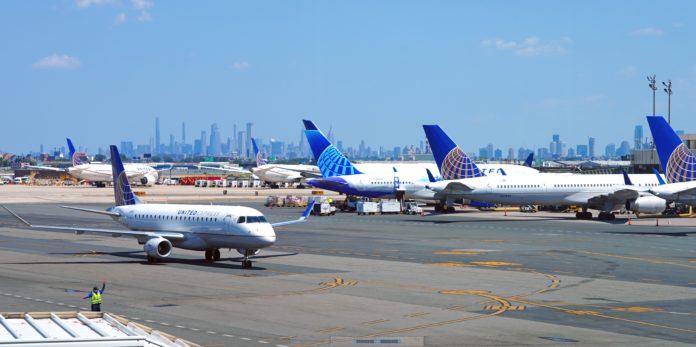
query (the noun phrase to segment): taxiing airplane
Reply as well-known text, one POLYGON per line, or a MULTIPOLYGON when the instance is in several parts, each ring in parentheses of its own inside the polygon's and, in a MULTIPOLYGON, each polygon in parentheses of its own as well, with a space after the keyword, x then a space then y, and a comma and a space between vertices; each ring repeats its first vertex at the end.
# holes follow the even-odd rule
POLYGON ((209 261, 220 260, 220 248, 236 249, 242 256, 242 268, 252 267, 251 257, 258 254, 261 249, 269 247, 277 241, 274 227, 282 226, 306 221, 315 202, 311 202, 300 218, 296 220, 270 224, 262 213, 252 208, 239 206, 190 205, 178 204, 144 204, 133 194, 116 146, 111 146, 112 166, 115 206, 104 211, 78 207, 63 206, 70 209, 106 215, 123 225, 127 229, 103 229, 83 227, 33 225, 5 207, 5 209, 27 226, 38 229, 62 231, 73 231, 79 234, 86 233, 109 235, 113 237, 128 236, 136 238, 144 247, 148 262, 154 263, 170 256, 173 247, 191 250, 205 251, 205 259, 209 261))
MULTIPOLYGON (((71 140, 67 138, 69 153, 72 162, 72 166, 64 169, 60 168, 44 166, 29 166, 29 168, 65 172, 81 180, 93 182, 98 186, 105 187, 107 183, 113 181, 111 165, 99 163, 83 163, 71 140)), ((126 175, 131 182, 136 182, 143 185, 152 185, 156 183, 159 177, 158 171, 154 168, 146 164, 134 163, 127 163, 125 166, 126 175)))
POLYGON ((439 166, 443 180, 430 183, 427 187, 434 192, 437 199, 451 201, 458 199, 467 199, 499 204, 524 205, 575 205, 582 206, 582 211, 576 214, 577 219, 592 219, 592 214, 587 209, 600 209, 599 220, 614 220, 613 210, 631 210, 637 213, 660 213, 666 209, 666 200, 645 192, 648 188, 657 187, 659 183, 654 174, 630 174, 631 185, 627 184, 623 175, 617 174, 593 175, 569 174, 555 174, 547 173, 528 175, 486 176, 477 165, 464 156, 447 134, 438 125, 423 125, 425 132, 439 166), (468 178, 454 179, 465 171, 468 178))
MULTIPOLYGON (((407 163, 403 162, 395 163, 370 163, 354 164, 330 142, 311 120, 303 120, 305 127, 305 134, 319 168, 323 177, 309 180, 309 184, 316 187, 356 196, 384 198, 391 197, 425 200, 434 200, 434 193, 425 187, 430 182, 425 171, 438 172, 438 166, 433 163, 407 163)), ((480 169, 488 175, 501 176, 528 174, 535 174, 539 172, 527 166, 503 164, 481 164, 480 169)), ((469 177, 471 172, 462 171, 455 173, 457 178, 469 177)), ((463 158, 468 159, 463 151, 459 150, 463 158)))

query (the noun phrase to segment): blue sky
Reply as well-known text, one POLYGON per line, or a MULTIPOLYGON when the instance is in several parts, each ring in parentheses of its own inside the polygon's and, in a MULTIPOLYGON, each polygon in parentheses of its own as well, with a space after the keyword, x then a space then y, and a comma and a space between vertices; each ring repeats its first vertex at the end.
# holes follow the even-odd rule
MULTIPOLYGON (((696 107, 696 24, 692 21, 696 3, 687 1, 434 1, 263 1, 51 0, 0 2, 0 41, 4 45, 0 59, 0 112, 3 120, 0 150, 14 152, 37 151, 41 142, 48 148, 63 146, 66 135, 91 150, 123 140, 146 144, 154 133, 154 118, 159 115, 164 143, 172 132, 179 139, 181 122, 186 120, 189 142, 216 121, 224 137, 231 136, 233 124, 255 123, 255 136, 297 142, 303 117, 310 118, 326 131, 330 125, 346 145, 357 145, 361 139, 372 145, 394 146, 419 142, 423 137, 421 123, 438 123, 468 152, 490 143, 502 148, 547 146, 554 132, 572 146, 595 136, 600 154, 607 142, 631 141, 635 124, 647 126, 644 116, 652 112, 652 100, 645 76, 656 74, 658 81, 673 79, 672 117, 675 128, 696 131, 692 116, 696 107)), ((666 113, 667 96, 658 89, 657 113, 666 113)))

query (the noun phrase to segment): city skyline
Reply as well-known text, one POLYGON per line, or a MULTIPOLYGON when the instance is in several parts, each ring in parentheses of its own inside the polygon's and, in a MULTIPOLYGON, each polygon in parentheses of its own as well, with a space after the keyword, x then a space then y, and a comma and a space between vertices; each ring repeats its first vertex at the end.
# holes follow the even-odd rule
POLYGON ((668 115, 667 96, 660 82, 673 81, 670 113, 674 127, 690 131, 689 117, 696 109, 696 48, 686 44, 696 33, 690 17, 696 3, 676 0, 670 7, 655 2, 632 2, 629 14, 624 3, 539 1, 532 3, 488 2, 484 3, 399 1, 334 3, 309 1, 258 3, 221 2, 195 5, 174 1, 91 1, 49 0, 37 2, 8 1, 0 3, 0 35, 7 48, 0 66, 0 91, 5 97, 0 110, 6 120, 0 151, 23 153, 37 151, 42 143, 48 150, 70 137, 92 149, 127 139, 136 143, 158 142, 151 129, 154 118, 161 119, 160 143, 168 143, 169 134, 178 134, 181 122, 189 123, 188 144, 206 130, 209 143, 210 124, 217 123, 222 143, 229 137, 248 146, 248 138, 238 138, 250 121, 257 137, 293 142, 302 117, 311 119, 325 129, 333 128, 343 143, 357 147, 361 141, 389 148, 423 140, 421 124, 438 124, 451 133, 468 153, 492 142, 503 148, 541 148, 552 134, 560 134, 568 144, 579 144, 594 136, 598 152, 610 142, 634 141, 629 124, 644 124, 643 117, 652 113, 652 94, 645 77, 657 75, 656 113, 668 115), (22 19, 31 17, 36 25, 26 26, 22 19))

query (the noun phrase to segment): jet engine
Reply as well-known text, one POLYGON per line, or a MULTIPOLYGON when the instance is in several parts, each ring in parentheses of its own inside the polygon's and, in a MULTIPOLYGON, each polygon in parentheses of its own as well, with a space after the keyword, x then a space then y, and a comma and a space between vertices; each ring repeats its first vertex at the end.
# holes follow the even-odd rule
POLYGON ((167 257, 171 254, 172 248, 171 242, 164 238, 160 237, 155 237, 157 238, 152 238, 147 241, 144 246, 144 249, 148 256, 158 259, 162 259, 167 257))
POLYGON ((150 174, 146 174, 148 175, 144 175, 140 180, 140 183, 144 185, 153 185, 157 180, 157 178, 150 174))
POLYGON ((629 209, 635 213, 655 214, 663 212, 666 208, 667 204, 666 200, 655 196, 642 196, 638 198, 631 205, 629 209))

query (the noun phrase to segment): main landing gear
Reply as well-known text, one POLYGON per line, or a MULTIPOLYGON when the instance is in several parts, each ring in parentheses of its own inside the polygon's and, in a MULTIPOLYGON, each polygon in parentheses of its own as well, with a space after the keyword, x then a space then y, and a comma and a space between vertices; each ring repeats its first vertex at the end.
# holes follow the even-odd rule
POLYGON ((151 264, 161 262, 163 261, 163 259, 154 257, 148 255, 147 258, 147 262, 151 264))
POLYGON ((212 250, 206 250, 205 253, 205 260, 208 261, 218 261, 221 259, 220 250, 218 249, 214 249, 212 250))
POLYGON ((576 219, 582 219, 591 220, 592 218, 592 213, 590 212, 585 211, 583 212, 577 212, 576 215, 576 219))
POLYGON ((608 221, 615 220, 615 216, 613 213, 609 212, 600 212, 600 213, 598 216, 598 220, 606 220, 608 221))

